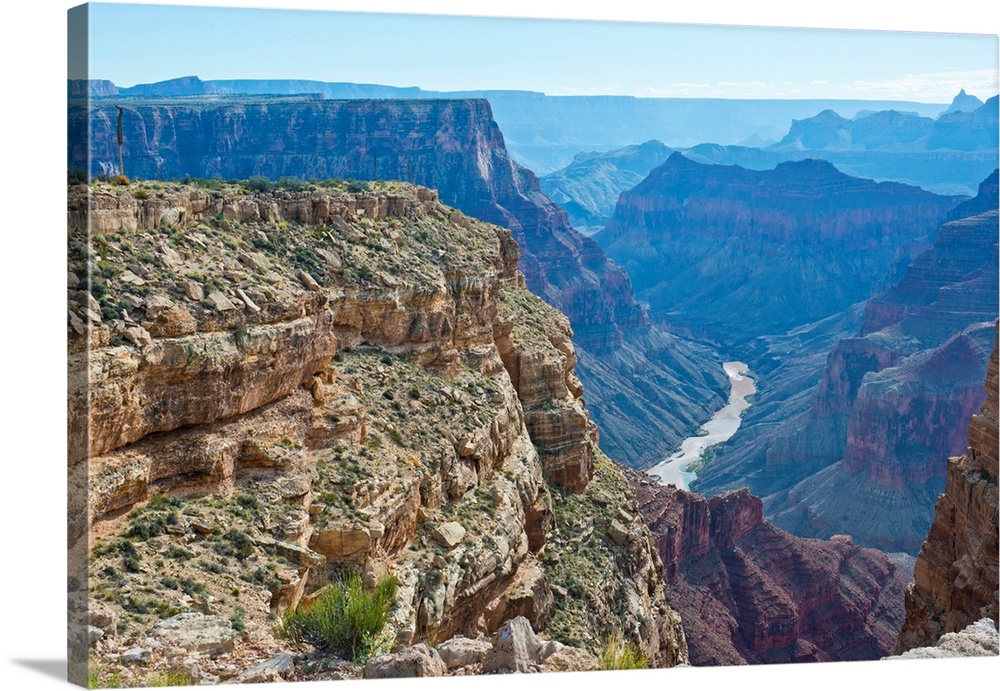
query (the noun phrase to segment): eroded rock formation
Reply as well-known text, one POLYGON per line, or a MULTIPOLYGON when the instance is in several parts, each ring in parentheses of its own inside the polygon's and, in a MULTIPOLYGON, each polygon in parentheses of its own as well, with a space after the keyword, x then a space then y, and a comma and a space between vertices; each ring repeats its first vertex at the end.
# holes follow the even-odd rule
POLYGON ((861 548, 844 535, 826 541, 797 538, 764 521, 762 501, 744 489, 708 498, 669 486, 662 486, 639 474, 630 474, 643 516, 650 527, 663 568, 668 600, 683 618, 692 665, 742 664, 875 659, 888 654, 903 616, 902 595, 913 558, 891 558, 877 550, 861 548))
MULTIPOLYGON (((964 423, 983 405, 982 383, 992 345, 998 298, 997 177, 995 172, 981 184, 979 196, 956 206, 938 232, 933 246, 913 260, 897 283, 869 300, 857 335, 840 340, 831 350, 806 410, 775 425, 773 420, 761 426, 755 439, 736 448, 699 477, 697 490, 712 493, 747 485, 765 500, 768 516, 775 524, 798 535, 821 537, 849 533, 862 545, 917 554, 932 519, 934 501, 945 485, 946 456, 960 454, 966 446, 964 423)), ((754 434, 753 414, 739 434, 754 434)))
POLYGON ((968 447, 964 454, 948 461, 946 486, 935 507, 935 518, 917 559, 913 581, 906 590, 906 618, 893 651, 897 654, 916 648, 933 645, 944 635, 959 632, 983 618, 993 621, 992 636, 995 642, 998 614, 998 491, 998 356, 994 346, 985 385, 987 398, 978 414, 973 416, 968 428, 968 447))
MULTIPOLYGON (((508 228, 521 249, 520 265, 529 289, 568 316, 581 360, 577 373, 588 387, 588 405, 603 431, 602 446, 611 456, 638 467, 658 460, 690 430, 695 429, 721 401, 726 381, 716 357, 701 345, 684 341, 651 325, 635 298, 629 276, 592 240, 573 230, 565 212, 542 193, 536 175, 512 161, 487 100, 332 101, 290 96, 282 99, 188 101, 184 103, 135 100, 124 107, 124 160, 127 174, 151 179, 193 177, 247 178, 251 176, 401 180, 437 190, 442 201, 473 217, 508 228)), ((92 165, 94 172, 117 172, 116 108, 103 104, 70 113, 69 168, 92 165), (89 117, 90 145, 85 137, 89 117)))
MULTIPOLYGON (((370 586, 392 573, 399 585, 389 630, 398 644, 491 634, 506 621, 522 615, 539 632, 573 605, 573 598, 555 590, 538 554, 552 552, 553 493, 587 500, 595 474, 597 433, 584 408, 567 319, 524 289, 516 244, 507 230, 471 219, 441 204, 432 191, 390 182, 356 194, 336 188, 257 194, 235 184, 211 191, 189 185, 155 182, 121 187, 103 184, 71 190, 70 368, 87 374, 70 403, 71 465, 87 478, 86 502, 76 505, 70 540, 92 547, 81 595, 89 612, 108 607, 117 623, 92 641, 104 655, 142 646, 161 617, 194 609, 235 621, 252 634, 211 660, 197 658, 204 678, 230 679, 281 651, 267 617, 318 597, 318 591, 343 568, 356 569, 370 586), (91 236, 82 231, 90 208, 91 236)), ((608 587, 588 592, 598 611, 628 627, 622 633, 664 667, 687 661, 677 616, 666 606, 646 530, 640 522, 630 528, 636 539, 620 544, 603 532, 594 543, 613 557, 601 563, 608 587), (620 588, 641 590, 625 601, 616 597, 620 588)), ((560 630, 595 649, 611 632, 592 614, 560 630)), ((605 502, 629 502, 628 485, 621 481, 605 502)), ((153 666, 177 664, 168 647, 154 653, 153 666)))
POLYGON ((869 298, 877 284, 905 266, 905 260, 924 248, 958 198, 937 196, 918 188, 849 177, 824 160, 789 161, 765 171, 697 163, 676 152, 641 183, 623 195, 605 229, 595 237, 611 258, 629 270, 639 296, 650 305, 650 314, 730 347, 739 347, 756 336, 781 334, 842 312, 852 304, 869 298))

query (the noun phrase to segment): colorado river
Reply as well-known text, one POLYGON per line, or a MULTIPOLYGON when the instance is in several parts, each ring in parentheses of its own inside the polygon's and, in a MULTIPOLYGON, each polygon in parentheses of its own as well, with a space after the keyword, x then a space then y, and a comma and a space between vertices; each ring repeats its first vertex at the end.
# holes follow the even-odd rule
POLYGON ((682 442, 680 450, 645 472, 665 484, 673 484, 682 489, 688 489, 689 483, 696 478, 696 473, 686 471, 689 464, 698 460, 706 449, 729 439, 739 429, 742 414, 750 405, 746 398, 756 392, 756 387, 745 362, 724 362, 723 367, 730 380, 731 390, 727 405, 717 411, 713 417, 700 428, 700 435, 687 438, 682 442))

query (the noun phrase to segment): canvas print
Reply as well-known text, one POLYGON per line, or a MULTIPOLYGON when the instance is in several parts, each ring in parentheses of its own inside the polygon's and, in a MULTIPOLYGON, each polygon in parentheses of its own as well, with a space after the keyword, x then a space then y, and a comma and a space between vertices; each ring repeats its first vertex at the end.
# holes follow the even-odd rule
POLYGON ((998 655, 997 396, 998 243, 998 40, 996 35, 902 33, 90 3, 70 10, 67 140, 69 679, 90 689, 998 655))

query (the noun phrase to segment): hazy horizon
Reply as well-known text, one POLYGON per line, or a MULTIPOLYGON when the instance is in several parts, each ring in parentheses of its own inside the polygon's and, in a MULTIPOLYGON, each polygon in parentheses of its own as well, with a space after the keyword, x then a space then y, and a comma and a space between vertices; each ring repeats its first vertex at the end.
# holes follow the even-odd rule
POLYGON ((91 3, 90 7, 89 78, 110 80, 121 88, 188 76, 209 80, 254 79, 294 79, 420 88, 429 91, 519 90, 540 92, 550 96, 599 95, 688 98, 897 100, 947 105, 960 89, 983 100, 999 93, 996 35, 753 27, 574 20, 494 18, 327 11, 91 3))

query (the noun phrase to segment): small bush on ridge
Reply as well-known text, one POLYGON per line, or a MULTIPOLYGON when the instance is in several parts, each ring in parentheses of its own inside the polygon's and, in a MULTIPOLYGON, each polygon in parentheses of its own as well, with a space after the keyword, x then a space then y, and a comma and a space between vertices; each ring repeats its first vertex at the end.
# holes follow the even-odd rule
POLYGON ((606 670, 644 669, 649 666, 649 659, 638 646, 631 642, 624 641, 621 632, 616 632, 608 638, 598 656, 599 669, 606 670))
POLYGON ((370 655, 386 623, 395 600, 397 585, 396 579, 391 576, 382 579, 372 591, 366 591, 359 573, 351 572, 338 583, 331 586, 309 607, 286 611, 283 621, 284 633, 291 638, 304 640, 322 649, 346 655, 356 660, 370 655))

